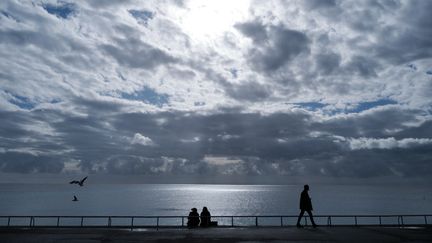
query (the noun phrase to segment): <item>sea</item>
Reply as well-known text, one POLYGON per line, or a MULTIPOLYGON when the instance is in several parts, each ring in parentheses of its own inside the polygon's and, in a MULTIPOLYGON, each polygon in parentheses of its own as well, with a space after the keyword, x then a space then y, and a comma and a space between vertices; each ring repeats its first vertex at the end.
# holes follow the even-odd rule
MULTIPOLYGON (((299 211, 299 196, 303 188, 302 185, 218 185, 196 184, 88 184, 82 187, 66 184, 0 184, 0 216, 170 216, 187 216, 191 208, 197 208, 199 212, 205 205, 213 216, 264 216, 297 215, 299 211), (74 194, 79 201, 72 201, 74 194)), ((426 186, 358 185, 312 185, 309 194, 311 198, 315 215, 386 215, 409 214, 432 214, 432 188, 426 186)))

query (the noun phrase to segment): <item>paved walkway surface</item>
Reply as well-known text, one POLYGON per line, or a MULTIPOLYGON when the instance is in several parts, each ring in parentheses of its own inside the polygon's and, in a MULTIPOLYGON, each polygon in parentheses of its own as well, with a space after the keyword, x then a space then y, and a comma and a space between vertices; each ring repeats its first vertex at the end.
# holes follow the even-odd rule
POLYGON ((416 227, 408 228, 386 227, 330 227, 306 228, 298 229, 294 227, 287 227, 283 228, 233 228, 179 229, 135 229, 134 231, 114 229, 6 229, 0 229, 0 243, 27 243, 44 242, 49 243, 53 242, 70 243, 111 243, 158 242, 186 242, 190 243, 199 242, 240 242, 244 243, 261 242, 364 242, 368 243, 375 242, 432 242, 432 228, 416 227))

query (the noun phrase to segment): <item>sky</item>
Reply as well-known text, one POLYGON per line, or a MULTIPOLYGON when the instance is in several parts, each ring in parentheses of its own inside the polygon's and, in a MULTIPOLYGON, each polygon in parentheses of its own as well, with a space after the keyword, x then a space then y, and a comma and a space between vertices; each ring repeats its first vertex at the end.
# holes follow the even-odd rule
POLYGON ((275 178, 305 178, 325 178, 338 181, 361 179, 372 180, 424 179, 431 184, 432 160, 432 0, 369 0, 359 1, 323 0, 281 1, 225 0, 209 1, 187 0, 135 1, 95 0, 87 1, 46 0, 8 0, 0 2, 0 171, 3 176, 2 182, 21 182, 35 175, 50 174, 60 177, 64 175, 131 176, 138 178, 156 177, 167 183, 179 178, 242 178, 266 178, 270 183, 275 178))

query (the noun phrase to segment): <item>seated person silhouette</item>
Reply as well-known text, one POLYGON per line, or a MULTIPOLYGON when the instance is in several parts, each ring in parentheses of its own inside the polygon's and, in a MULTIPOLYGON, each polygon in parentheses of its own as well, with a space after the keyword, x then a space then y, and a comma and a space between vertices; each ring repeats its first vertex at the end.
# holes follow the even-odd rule
POLYGON ((196 227, 198 226, 200 222, 199 215, 196 208, 192 208, 190 213, 189 214, 188 219, 187 226, 191 228, 192 227, 196 227))
POLYGON ((211 215, 207 208, 208 207, 203 207, 202 211, 200 215, 201 222, 200 226, 202 227, 206 227, 210 226, 211 219, 211 215))

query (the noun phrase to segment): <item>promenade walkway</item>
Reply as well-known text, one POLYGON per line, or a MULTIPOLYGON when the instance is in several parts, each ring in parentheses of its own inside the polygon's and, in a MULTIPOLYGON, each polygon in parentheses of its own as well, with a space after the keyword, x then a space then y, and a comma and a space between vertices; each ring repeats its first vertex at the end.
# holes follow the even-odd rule
POLYGON ((133 231, 124 229, 93 229, 87 228, 79 229, 75 228, 71 229, 57 229, 53 228, 39 229, 0 229, 0 242, 5 243, 33 243, 37 242, 82 243, 115 243, 126 242, 130 243, 137 242, 186 242, 190 243, 199 242, 274 242, 364 242, 370 243, 373 242, 432 242, 432 227, 350 227, 342 226, 340 227, 321 227, 315 228, 275 227, 239 228, 200 228, 192 229, 182 228, 142 229, 134 229, 133 231))

